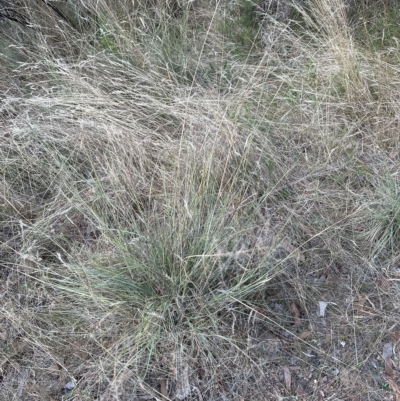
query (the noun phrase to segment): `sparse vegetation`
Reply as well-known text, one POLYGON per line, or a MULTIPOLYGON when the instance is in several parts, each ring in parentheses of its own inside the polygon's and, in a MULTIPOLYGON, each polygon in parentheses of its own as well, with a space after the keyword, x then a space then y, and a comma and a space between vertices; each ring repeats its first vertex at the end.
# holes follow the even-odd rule
POLYGON ((343 0, 311 0, 296 5, 292 22, 263 18, 255 0, 192 1, 106 1, 58 2, 0 1, 1 84, 0 99, 0 259, 1 351, 0 400, 216 400, 384 400, 400 393, 397 384, 398 359, 394 352, 400 337, 398 326, 400 238, 399 58, 398 4, 375 0, 347 5, 343 0), (267 49, 263 36, 270 26, 274 33, 267 49))

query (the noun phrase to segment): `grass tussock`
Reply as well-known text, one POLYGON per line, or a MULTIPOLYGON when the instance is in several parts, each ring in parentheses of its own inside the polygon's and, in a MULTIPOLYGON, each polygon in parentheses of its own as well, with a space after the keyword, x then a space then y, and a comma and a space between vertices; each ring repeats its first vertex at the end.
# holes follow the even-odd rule
POLYGON ((157 1, 88 1, 79 4, 17 1, 6 5, 7 13, 1 14, 0 205, 1 400, 272 400, 295 396, 299 399, 360 399, 383 400, 395 388, 398 362, 392 350, 398 339, 397 323, 400 204, 398 119, 399 50, 392 16, 399 10, 387 2, 384 13, 364 25, 366 8, 336 0, 313 0, 295 5, 291 21, 274 21, 273 15, 263 16, 256 2, 238 1, 157 1), (377 43, 377 30, 387 28, 394 37, 377 43), (267 47, 264 38, 269 28, 273 32, 267 47), (386 360, 389 347, 392 359, 386 360))

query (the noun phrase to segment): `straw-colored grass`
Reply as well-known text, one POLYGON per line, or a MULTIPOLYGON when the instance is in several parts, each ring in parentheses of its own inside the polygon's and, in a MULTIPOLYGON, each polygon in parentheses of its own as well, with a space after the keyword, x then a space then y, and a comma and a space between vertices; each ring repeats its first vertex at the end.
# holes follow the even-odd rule
POLYGON ((8 14, 1 18, 0 264, 1 344, 0 400, 280 400, 285 399, 384 400, 396 392, 399 293, 398 286, 400 252, 399 107, 399 49, 393 17, 397 6, 385 2, 384 12, 364 23, 368 9, 381 6, 379 1, 349 7, 341 0, 313 0, 294 6, 289 21, 274 21, 250 1, 128 1, 88 0, 79 4, 19 1, 6 5, 8 14), (378 41, 378 29, 387 29, 394 38, 378 41), (263 36, 270 28, 274 33, 267 48, 263 36), (321 302, 328 306, 320 317, 321 302))

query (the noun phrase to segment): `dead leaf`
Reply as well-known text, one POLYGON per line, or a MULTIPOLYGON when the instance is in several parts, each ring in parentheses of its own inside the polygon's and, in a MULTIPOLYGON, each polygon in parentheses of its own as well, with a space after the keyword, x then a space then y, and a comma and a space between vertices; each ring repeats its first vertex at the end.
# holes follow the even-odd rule
POLYGON ((298 326, 302 325, 301 324, 300 313, 297 307, 297 305, 293 302, 290 306, 290 311, 295 321, 295 325, 298 326))
POLYGON ((388 377, 386 378, 391 388, 394 393, 395 397, 395 401, 400 401, 400 390, 396 382, 390 377, 388 377))
POLYGON ((400 343, 400 329, 399 327, 397 328, 393 331, 390 334, 391 338, 396 342, 396 345, 399 341, 400 343))
POLYGON ((312 337, 313 335, 314 334, 310 331, 306 331, 301 333, 300 333, 298 337, 300 340, 304 340, 312 337))
POLYGON ((385 371, 387 375, 387 376, 392 377, 394 376, 394 372, 392 367, 393 363, 393 362, 390 356, 388 356, 385 360, 385 371))
POLYGON ((285 388, 289 391, 291 391, 291 373, 288 367, 286 366, 283 367, 284 374, 285 388))
POLYGON ((165 379, 159 379, 160 393, 161 394, 163 399, 168 399, 167 382, 165 379))

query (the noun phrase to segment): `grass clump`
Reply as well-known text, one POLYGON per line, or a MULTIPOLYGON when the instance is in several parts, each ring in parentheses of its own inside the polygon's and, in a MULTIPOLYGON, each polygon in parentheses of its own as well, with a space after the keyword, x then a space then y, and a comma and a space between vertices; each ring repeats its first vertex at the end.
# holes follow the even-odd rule
POLYGON ((1 329, 3 362, 0 395, 5 399, 79 399, 260 400, 290 397, 317 399, 322 392, 328 397, 381 399, 386 392, 384 371, 395 378, 380 355, 397 341, 399 230, 398 128, 397 48, 366 48, 353 35, 350 12, 340 0, 316 0, 295 7, 302 24, 274 23, 274 46, 264 47, 263 36, 273 17, 262 19, 256 2, 112 2, 101 0, 66 10, 43 2, 34 7, 22 1, 12 6, 20 21, 3 17, 2 44, 0 125, 4 134, 0 149, 1 329))

